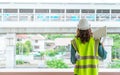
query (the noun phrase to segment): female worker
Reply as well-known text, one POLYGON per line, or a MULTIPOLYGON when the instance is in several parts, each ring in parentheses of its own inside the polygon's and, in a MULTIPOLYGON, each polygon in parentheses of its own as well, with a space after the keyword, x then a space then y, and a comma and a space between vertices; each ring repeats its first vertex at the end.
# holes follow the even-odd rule
MULTIPOLYGON (((91 31, 91 28, 87 20, 85 19, 81 19, 79 22, 78 26, 77 24, 77 29, 76 36, 71 42, 71 60, 72 64, 76 65, 75 66, 74 71, 74 75, 98 75, 98 58, 99 52, 98 54, 99 41, 100 43, 99 39, 97 39, 95 40, 91 31)), ((105 51, 104 54, 105 55, 107 53, 105 51)), ((104 57, 104 59, 107 57, 105 56, 104 57)), ((103 57, 103 54, 102 55, 103 57)))

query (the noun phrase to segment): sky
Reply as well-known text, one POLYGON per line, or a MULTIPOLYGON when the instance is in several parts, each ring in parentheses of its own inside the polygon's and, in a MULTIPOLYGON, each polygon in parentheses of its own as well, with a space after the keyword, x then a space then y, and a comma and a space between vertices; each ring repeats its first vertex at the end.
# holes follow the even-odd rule
POLYGON ((23 3, 27 2, 31 2, 30 3, 34 2, 45 3, 120 3, 120 0, 0 0, 0 2, 25 2, 23 3))

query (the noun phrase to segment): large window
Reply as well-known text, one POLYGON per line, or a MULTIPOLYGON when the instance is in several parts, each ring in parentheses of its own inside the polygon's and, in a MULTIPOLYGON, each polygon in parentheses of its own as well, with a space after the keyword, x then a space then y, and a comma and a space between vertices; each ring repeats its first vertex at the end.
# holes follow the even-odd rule
POLYGON ((97 9, 96 14, 96 21, 109 21, 110 19, 110 10, 108 9, 97 9))
POLYGON ((18 21, 18 10, 16 9, 3 9, 3 21, 18 21))
POLYGON ((53 22, 76 22, 80 20, 81 18, 85 18, 89 20, 90 21, 94 21, 92 22, 97 21, 103 22, 106 21, 116 21, 116 22, 118 21, 119 23, 120 19, 120 10, 118 9, 24 9, 20 8, 22 9, 0 9, 0 21, 8 21, 12 22, 13 20, 13 22, 18 21, 29 21, 34 22, 32 21, 42 22, 40 21, 45 22, 43 21, 48 22, 48 21, 53 22))
POLYGON ((120 21, 120 10, 114 10, 116 9, 112 10, 111 11, 111 21, 120 21))
POLYGON ((79 21, 80 19, 80 9, 66 9, 66 21, 79 21))
POLYGON ((51 21, 64 21, 65 17, 65 10, 63 9, 51 9, 50 18, 51 21))
POLYGON ((49 21, 49 9, 35 9, 35 21, 49 21))
POLYGON ((95 10, 93 9, 82 9, 81 12, 81 16, 82 18, 86 18, 90 21, 95 21, 95 10))
POLYGON ((19 9, 19 21, 34 21, 34 18, 33 9, 19 9))

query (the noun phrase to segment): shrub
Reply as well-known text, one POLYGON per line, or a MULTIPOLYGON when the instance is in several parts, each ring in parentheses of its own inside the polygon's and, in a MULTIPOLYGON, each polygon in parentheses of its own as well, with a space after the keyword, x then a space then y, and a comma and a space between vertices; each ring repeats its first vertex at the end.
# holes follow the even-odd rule
POLYGON ((24 61, 22 60, 16 60, 16 64, 18 65, 19 64, 24 64, 24 61))
POLYGON ((46 53, 46 55, 52 57, 58 54, 58 52, 54 50, 48 50, 46 53))
POLYGON ((54 59, 50 60, 47 60, 46 63, 49 68, 68 68, 68 65, 67 64, 62 61, 64 60, 58 59, 54 59))
POLYGON ((120 63, 116 62, 117 63, 112 63, 110 67, 113 68, 120 68, 120 63))
POLYGON ((116 59, 114 59, 112 63, 108 65, 108 67, 113 68, 120 68, 120 60, 116 59))

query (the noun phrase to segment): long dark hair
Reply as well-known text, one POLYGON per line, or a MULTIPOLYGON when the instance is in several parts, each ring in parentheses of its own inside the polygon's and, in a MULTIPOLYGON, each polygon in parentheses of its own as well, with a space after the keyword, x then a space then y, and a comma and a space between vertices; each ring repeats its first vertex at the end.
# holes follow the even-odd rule
POLYGON ((90 39, 90 38, 92 35, 91 29, 83 30, 77 29, 76 36, 76 38, 80 38, 81 42, 84 43, 88 42, 90 39))

